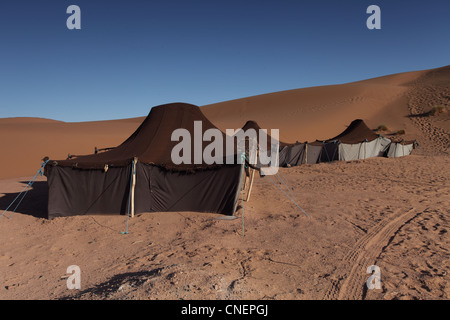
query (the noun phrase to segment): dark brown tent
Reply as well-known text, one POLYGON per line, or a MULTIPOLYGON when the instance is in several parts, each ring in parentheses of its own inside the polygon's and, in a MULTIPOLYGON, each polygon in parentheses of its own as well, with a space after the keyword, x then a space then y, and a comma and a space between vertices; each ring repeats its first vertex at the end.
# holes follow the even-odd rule
POLYGON ((120 145, 105 152, 62 160, 50 160, 44 169, 48 179, 49 191, 48 218, 88 214, 125 214, 131 209, 132 213, 179 211, 192 211, 218 213, 231 215, 235 212, 241 186, 243 165, 237 163, 233 164, 206 164, 203 158, 197 164, 194 160, 194 139, 200 139, 201 151, 209 142, 202 141, 203 133, 209 129, 217 129, 203 114, 197 106, 181 103, 173 103, 152 108, 148 116, 134 133, 120 145), (175 164, 172 160, 172 148, 180 142, 172 140, 172 133, 177 129, 186 129, 192 137, 192 159, 190 163, 175 164), (194 124, 198 120, 201 124, 201 132, 196 132, 194 124))
POLYGON ((363 159, 385 155, 391 141, 375 133, 360 119, 356 119, 340 134, 332 138, 325 141, 315 141, 323 144, 323 150, 321 158, 321 162, 325 162, 337 160, 347 161, 354 160, 363 159))
POLYGON ((359 119, 355 119, 357 120, 352 121, 348 127, 341 133, 335 137, 327 140, 327 142, 339 141, 342 143, 350 144, 354 144, 366 141, 372 141, 378 138, 380 136, 375 133, 365 124, 363 120, 359 119))

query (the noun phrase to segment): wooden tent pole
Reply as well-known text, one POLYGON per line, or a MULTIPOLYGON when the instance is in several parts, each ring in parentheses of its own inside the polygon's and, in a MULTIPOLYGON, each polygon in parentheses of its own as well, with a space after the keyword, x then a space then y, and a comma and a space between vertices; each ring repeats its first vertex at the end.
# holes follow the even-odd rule
MULTIPOLYGON (((245 201, 248 202, 250 198, 250 196, 252 189, 254 178, 255 173, 255 169, 251 168, 250 167, 251 173, 250 178, 249 189, 247 193, 247 196, 245 201)), ((258 159, 260 155, 259 144, 258 147, 256 151, 257 156, 257 160, 258 159)))
POLYGON ((255 169, 251 169, 252 172, 251 175, 249 189, 247 193, 246 201, 248 202, 249 200, 252 189, 254 178, 255 173, 255 169))
POLYGON ((137 158, 136 156, 133 160, 132 169, 132 179, 131 198, 131 217, 134 217, 135 207, 135 200, 134 202, 135 194, 136 175, 136 166, 137 158))
POLYGON ((307 149, 308 143, 305 143, 305 164, 309 163, 308 162, 307 160, 308 152, 307 154, 308 147, 307 149))
POLYGON ((244 166, 244 174, 243 187, 244 191, 246 189, 248 176, 246 171, 244 166))
POLYGON ((365 142, 362 142, 362 144, 364 152, 363 159, 365 159, 365 153, 366 155, 365 150, 365 142))

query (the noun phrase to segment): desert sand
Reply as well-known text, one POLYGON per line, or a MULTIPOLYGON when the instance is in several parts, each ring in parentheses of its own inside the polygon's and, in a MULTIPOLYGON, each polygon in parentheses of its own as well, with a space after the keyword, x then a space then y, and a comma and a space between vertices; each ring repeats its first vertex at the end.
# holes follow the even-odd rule
MULTIPOLYGON (((221 129, 241 127, 247 120, 255 120, 264 128, 279 128, 281 140, 288 142, 324 139, 338 135, 353 119, 362 118, 373 130, 383 123, 388 129, 387 136, 399 130, 407 131, 401 138, 418 140, 419 146, 411 156, 393 159, 375 158, 360 161, 325 163, 280 169, 281 176, 286 179, 293 195, 308 216, 297 207, 267 178, 256 178, 250 202, 244 202, 233 220, 221 220, 219 215, 187 212, 141 214, 129 220, 124 216, 80 216, 45 220, 48 191, 45 177, 39 177, 15 213, 10 210, 0 219, 0 299, 327 299, 450 299, 450 209, 450 162, 449 158, 450 132, 450 66, 442 68, 398 74, 339 85, 291 90, 219 103, 201 107, 206 116, 221 129), (67 269, 71 264, 81 267, 81 290, 69 290, 66 285, 67 269), (381 274, 381 289, 367 289, 366 281, 370 275, 366 271, 370 265, 379 266, 381 274), (434 116, 427 115, 434 105, 444 105, 448 111, 434 116)), ((36 172, 44 156, 66 159, 67 154, 88 154, 99 148, 116 146, 126 139, 139 125, 143 118, 79 123, 66 123, 47 119, 25 118, 0 119, 0 209, 2 213, 36 172)), ((278 180, 277 185, 287 191, 278 180)))

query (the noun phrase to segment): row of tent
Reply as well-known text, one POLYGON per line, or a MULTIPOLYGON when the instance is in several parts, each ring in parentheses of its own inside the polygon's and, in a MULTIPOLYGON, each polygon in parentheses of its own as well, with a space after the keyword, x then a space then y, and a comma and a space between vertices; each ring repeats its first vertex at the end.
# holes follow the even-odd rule
POLYGON ((409 155, 417 145, 417 141, 394 140, 382 136, 375 133, 367 127, 363 120, 357 119, 352 122, 342 133, 335 137, 327 140, 321 141, 317 140, 311 143, 308 142, 291 144, 280 143, 279 166, 286 167, 297 166, 301 164, 314 164, 323 162, 359 160, 376 157, 399 157, 409 155))
MULTIPOLYGON (((286 143, 279 141, 279 167, 291 167, 303 164, 313 164, 325 162, 359 160, 376 157, 401 157, 411 154, 412 150, 418 146, 417 141, 413 140, 409 141, 387 138, 373 132, 360 118, 352 122, 342 133, 330 139, 324 140, 317 140, 313 142, 306 142, 286 143)), ((241 129, 245 131, 252 129, 258 132, 262 128, 254 121, 248 121, 241 129)), ((271 148, 268 142, 267 149, 271 148)), ((267 140, 273 139, 269 136, 267 140)))
MULTIPOLYGON (((183 164, 173 164, 171 151, 178 142, 172 140, 172 133, 177 129, 184 129, 194 136, 196 131, 194 123, 200 121, 202 134, 210 129, 218 129, 204 115, 197 106, 183 103, 173 103, 152 108, 147 117, 132 135, 117 147, 107 148, 101 153, 97 148, 94 154, 78 156, 70 156, 64 160, 54 160, 47 157, 44 171, 49 185, 48 218, 92 214, 131 214, 148 212, 192 211, 234 215, 241 195, 246 186, 250 172, 246 164, 235 161, 231 164, 209 164, 202 159, 201 163, 183 164)), ((396 145, 386 139, 373 134, 360 119, 350 125, 346 131, 333 139, 321 142, 288 144, 279 142, 279 161, 282 166, 294 166, 303 163, 316 163, 321 161, 348 160, 380 155, 389 146, 388 154, 403 155, 405 145, 409 154, 409 144, 396 145)), ((258 128, 256 122, 249 122, 241 129, 258 128)), ((230 154, 224 155, 236 159, 242 156, 234 149, 230 154)), ((201 141, 203 149, 207 146, 207 142, 201 141)), ((223 133, 224 141, 227 136, 223 133)))

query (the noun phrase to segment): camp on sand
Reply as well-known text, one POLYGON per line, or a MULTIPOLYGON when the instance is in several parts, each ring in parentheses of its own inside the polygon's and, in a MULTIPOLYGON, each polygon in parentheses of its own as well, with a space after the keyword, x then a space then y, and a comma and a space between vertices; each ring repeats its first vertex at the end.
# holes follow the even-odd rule
MULTIPOLYGON (((173 164, 171 157, 172 148, 179 142, 171 140, 172 132, 177 129, 185 129, 194 134, 194 122, 201 121, 203 132, 216 127, 206 118, 197 106, 183 103, 173 103, 152 108, 147 117, 133 134, 119 146, 89 155, 71 157, 65 160, 48 160, 44 172, 47 177, 49 189, 48 212, 49 220, 56 217, 91 214, 118 214, 150 212, 191 211, 216 213, 231 215, 235 213, 242 185, 244 165, 236 161, 232 164, 206 164, 203 159, 201 164, 173 164)), ((238 157, 237 153, 225 156, 238 157)), ((203 142, 203 149, 208 143, 203 142)))
MULTIPOLYGON (((409 155, 417 145, 417 141, 406 141, 402 140, 398 141, 384 137, 374 132, 360 119, 356 119, 341 133, 333 138, 321 141, 317 140, 313 142, 301 142, 291 143, 279 142, 279 167, 291 167, 298 166, 302 164, 314 164, 322 162, 360 160, 375 157, 399 157, 409 155)), ((254 121, 250 121, 242 128, 251 128, 260 129, 259 125, 254 121)))
MULTIPOLYGON (((277 160, 280 167, 287 167, 338 160, 347 161, 380 156, 398 157, 410 154, 416 143, 409 141, 392 141, 375 133, 360 119, 353 121, 342 133, 331 139, 320 141, 288 144, 277 140, 267 134, 262 149, 260 135, 256 134, 256 151, 245 147, 245 161, 237 161, 242 156, 236 147, 230 152, 224 148, 224 157, 232 157, 235 161, 209 164, 204 161, 176 164, 172 161, 172 150, 179 142, 172 139, 172 133, 178 129, 185 129, 194 136, 195 124, 200 122, 202 133, 210 129, 221 131, 209 121, 197 106, 184 103, 174 103, 154 107, 136 131, 120 145, 112 148, 96 149, 94 154, 71 156, 64 160, 46 159, 44 170, 49 185, 48 218, 92 214, 134 214, 147 212, 193 211, 235 215, 241 194, 245 188, 247 196, 241 200, 249 200, 255 172, 259 171, 261 175, 262 166, 254 165, 255 161, 248 161, 262 150, 271 151, 275 140, 277 150, 277 160)), ((255 121, 248 121, 241 129, 247 135, 250 128, 258 133, 261 129, 255 121)), ((202 151, 207 146, 208 142, 202 141, 202 151)), ((223 136, 223 141, 230 137, 220 131, 223 136)))

